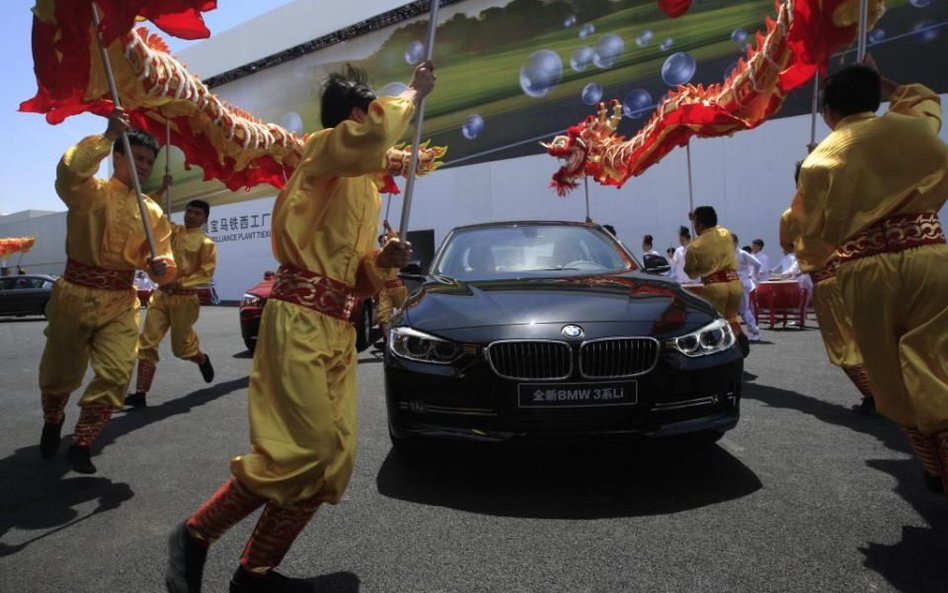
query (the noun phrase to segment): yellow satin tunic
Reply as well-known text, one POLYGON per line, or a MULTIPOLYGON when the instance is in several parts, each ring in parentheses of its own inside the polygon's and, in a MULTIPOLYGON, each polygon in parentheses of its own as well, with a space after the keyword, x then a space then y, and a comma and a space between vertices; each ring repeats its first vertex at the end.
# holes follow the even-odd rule
MULTIPOLYGON (((355 456, 357 391, 355 336, 352 324, 293 303, 270 299, 264 309, 250 377, 249 406, 252 451, 231 461, 232 474, 251 491, 282 506, 303 501, 338 503, 351 476, 355 456)), ((365 122, 343 121, 339 126, 313 134, 307 141, 303 160, 275 202, 272 222, 274 256, 283 265, 305 269, 343 282, 364 296, 375 295, 387 279, 396 277, 397 269, 381 269, 376 264, 378 252, 374 247, 381 202, 378 190, 385 152, 403 136, 413 111, 413 104, 401 99, 385 97, 371 103, 365 122)))
MULTIPOLYGON (((39 370, 40 391, 52 394, 69 393, 79 387, 90 361, 95 375, 82 397, 81 405, 103 401, 116 408, 122 407, 135 358, 138 333, 138 304, 135 290, 105 290, 76 285, 61 278, 56 282, 47 310, 49 324, 46 330, 47 340, 39 370)), ((140 210, 135 192, 116 179, 103 180, 93 177, 111 150, 112 143, 102 135, 87 137, 66 152, 58 166, 55 186, 58 194, 67 207, 66 253, 68 257, 81 263, 116 270, 147 269, 150 255, 145 237, 140 210)), ((168 271, 155 281, 168 282, 174 279, 176 271, 170 247, 170 224, 159 206, 146 196, 145 202, 158 256, 168 262, 168 271)))
MULTIPOLYGON (((138 358, 154 365, 159 361, 159 345, 170 328, 172 353, 178 358, 192 359, 200 355, 200 341, 193 327, 200 314, 200 303, 197 295, 170 294, 157 289, 151 295, 142 332, 138 341, 138 358)), ((216 266, 216 243, 199 228, 189 229, 182 225, 173 224, 171 244, 178 271, 176 279, 179 288, 188 289, 210 285, 216 266)))
MULTIPOLYGON (((948 196, 948 147, 938 136, 942 115, 938 95, 920 84, 899 87, 891 98, 890 111, 881 117, 871 113, 858 113, 841 119, 834 130, 803 162, 798 191, 791 207, 802 232, 796 247, 812 265, 823 266, 826 257, 821 245, 836 247, 867 227, 892 215, 941 210, 948 196)), ((948 430, 948 268, 948 245, 938 244, 869 256, 842 264, 836 274, 841 298, 851 318, 876 402, 877 410, 901 424, 931 434, 948 430)))
MULTIPOLYGON (((737 263, 732 234, 720 225, 705 230, 690 243, 685 256, 684 273, 691 278, 704 277, 717 272, 729 269, 737 273, 737 263)), ((703 285, 701 296, 713 304, 724 317, 730 322, 737 332, 740 328, 738 317, 743 293, 740 279, 727 282, 717 282, 703 285)))

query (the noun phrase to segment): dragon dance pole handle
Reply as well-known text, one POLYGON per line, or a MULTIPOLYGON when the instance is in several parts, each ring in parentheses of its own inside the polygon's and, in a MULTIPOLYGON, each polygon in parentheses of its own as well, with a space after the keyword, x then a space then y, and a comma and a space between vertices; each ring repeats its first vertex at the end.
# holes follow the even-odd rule
MULTIPOLYGON (((122 132, 122 141, 131 177, 136 194, 149 251, 152 259, 157 258, 157 251, 153 234, 149 223, 149 219, 136 167, 134 165, 134 158, 127 133, 122 132)), ((92 13, 97 43, 109 87, 111 97, 116 108, 122 107, 108 54, 100 29, 101 20, 98 7, 95 2, 92 2, 92 13)))
MULTIPOLYGON (((423 128, 425 97, 421 97, 416 110, 416 125, 410 165, 406 182, 402 212, 399 227, 399 237, 403 239, 407 237, 412 196, 419 156, 419 149, 423 128)), ((435 33, 437 25, 437 17, 440 0, 431 0, 426 47, 426 55, 425 60, 431 60, 433 53, 435 33)))
POLYGON ((692 167, 691 160, 690 141, 686 146, 687 168, 689 199, 689 212, 694 212, 693 197, 692 167))
POLYGON ((819 91, 820 85, 819 76, 819 72, 815 72, 813 80, 813 88, 811 110, 810 147, 815 146, 817 114, 819 110, 819 91))
POLYGON ((858 26, 857 49, 857 62, 862 63, 865 57, 867 48, 868 10, 868 6, 869 0, 860 0, 859 21, 858 26))
MULTIPOLYGON (((165 156, 165 175, 166 177, 170 176, 170 158, 171 136, 170 119, 166 119, 166 133, 165 156)), ((166 189, 166 215, 170 218, 171 214, 172 202, 171 186, 169 185, 166 189)))

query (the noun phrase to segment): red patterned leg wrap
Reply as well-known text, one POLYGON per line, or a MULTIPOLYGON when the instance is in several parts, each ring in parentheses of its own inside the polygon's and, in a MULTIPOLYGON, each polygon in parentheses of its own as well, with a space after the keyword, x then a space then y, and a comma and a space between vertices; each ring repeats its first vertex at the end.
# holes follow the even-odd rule
POLYGON ((207 357, 205 353, 201 352, 194 356, 186 359, 197 364, 201 364, 204 363, 207 357))
POLYGON ((141 393, 145 393, 149 392, 156 372, 156 366, 148 361, 139 358, 138 365, 136 387, 136 392, 141 393))
POLYGON ((865 367, 861 365, 857 366, 847 367, 841 367, 865 399, 875 400, 870 386, 868 373, 865 367))
POLYGON ((265 499, 252 493, 236 479, 231 478, 220 486, 217 490, 187 521, 187 526, 191 534, 197 539, 208 545, 220 538, 223 533, 265 503, 265 499))
MULTIPOLYGON (((923 434, 914 428, 902 427, 913 450, 920 461, 926 473, 933 476, 941 476, 944 478, 942 469, 944 462, 939 460, 939 456, 935 446, 935 439, 928 435, 923 434)), ((948 447, 943 447, 947 449, 941 456, 948 455, 948 447)), ((941 436, 942 440, 945 441, 945 436, 941 436)))
POLYGON ((296 505, 279 506, 271 502, 267 504, 242 554, 241 563, 244 568, 255 574, 261 574, 276 567, 280 563, 294 541, 315 513, 320 503, 305 501, 296 505))
POLYGON ((41 398, 41 403, 43 412, 44 422, 51 424, 57 424, 63 421, 65 417, 65 407, 70 394, 54 394, 42 393, 41 398))
POLYGON ((95 403, 82 407, 79 419, 75 428, 73 438, 73 444, 77 446, 88 447, 96 440, 110 420, 113 411, 109 405, 104 403, 95 403))

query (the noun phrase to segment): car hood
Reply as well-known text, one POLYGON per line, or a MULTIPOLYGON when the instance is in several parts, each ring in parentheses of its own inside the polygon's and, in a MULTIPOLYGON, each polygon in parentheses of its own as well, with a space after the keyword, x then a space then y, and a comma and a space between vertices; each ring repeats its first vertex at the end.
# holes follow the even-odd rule
POLYGON ((246 294, 250 294, 262 299, 268 299, 272 291, 274 281, 272 280, 264 280, 246 290, 246 294))
POLYGON ((671 335, 690 331, 710 322, 718 315, 709 303, 685 291, 676 283, 640 273, 629 273, 620 275, 465 282, 446 278, 429 278, 406 304, 404 321, 417 329, 444 334, 453 330, 499 326, 534 326, 548 324, 558 328, 563 324, 576 323, 588 328, 599 326, 606 334, 614 332, 617 323, 638 335, 671 335))

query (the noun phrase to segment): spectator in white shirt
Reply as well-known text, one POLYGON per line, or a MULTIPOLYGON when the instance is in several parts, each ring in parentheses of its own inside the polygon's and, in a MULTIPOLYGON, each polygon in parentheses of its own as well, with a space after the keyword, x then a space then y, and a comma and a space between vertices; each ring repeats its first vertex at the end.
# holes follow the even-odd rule
POLYGON ((684 271, 685 258, 687 250, 691 240, 691 234, 689 228, 685 226, 681 226, 679 230, 679 241, 680 245, 675 249, 671 264, 671 278, 679 283, 687 283, 696 281, 686 275, 684 271))
POLYGON ((642 241, 643 261, 645 256, 652 255, 658 256, 662 255, 659 252, 653 249, 653 236, 649 234, 645 234, 642 241))
POLYGON ((782 276, 790 270, 792 266, 796 265, 796 257, 793 251, 786 252, 785 250, 783 258, 779 261, 777 265, 771 268, 770 272, 775 275, 782 276))
POLYGON ((732 233, 737 263, 737 271, 742 283, 743 291, 740 309, 739 313, 748 328, 748 341, 755 342, 761 339, 760 332, 750 305, 750 294, 756 287, 755 279, 760 275, 761 264, 752 254, 738 248, 738 236, 732 233))
POLYGON ((763 251, 764 241, 758 238, 753 240, 751 245, 752 253, 760 263, 760 272, 756 279, 757 283, 768 281, 770 277, 770 271, 769 258, 763 251))

